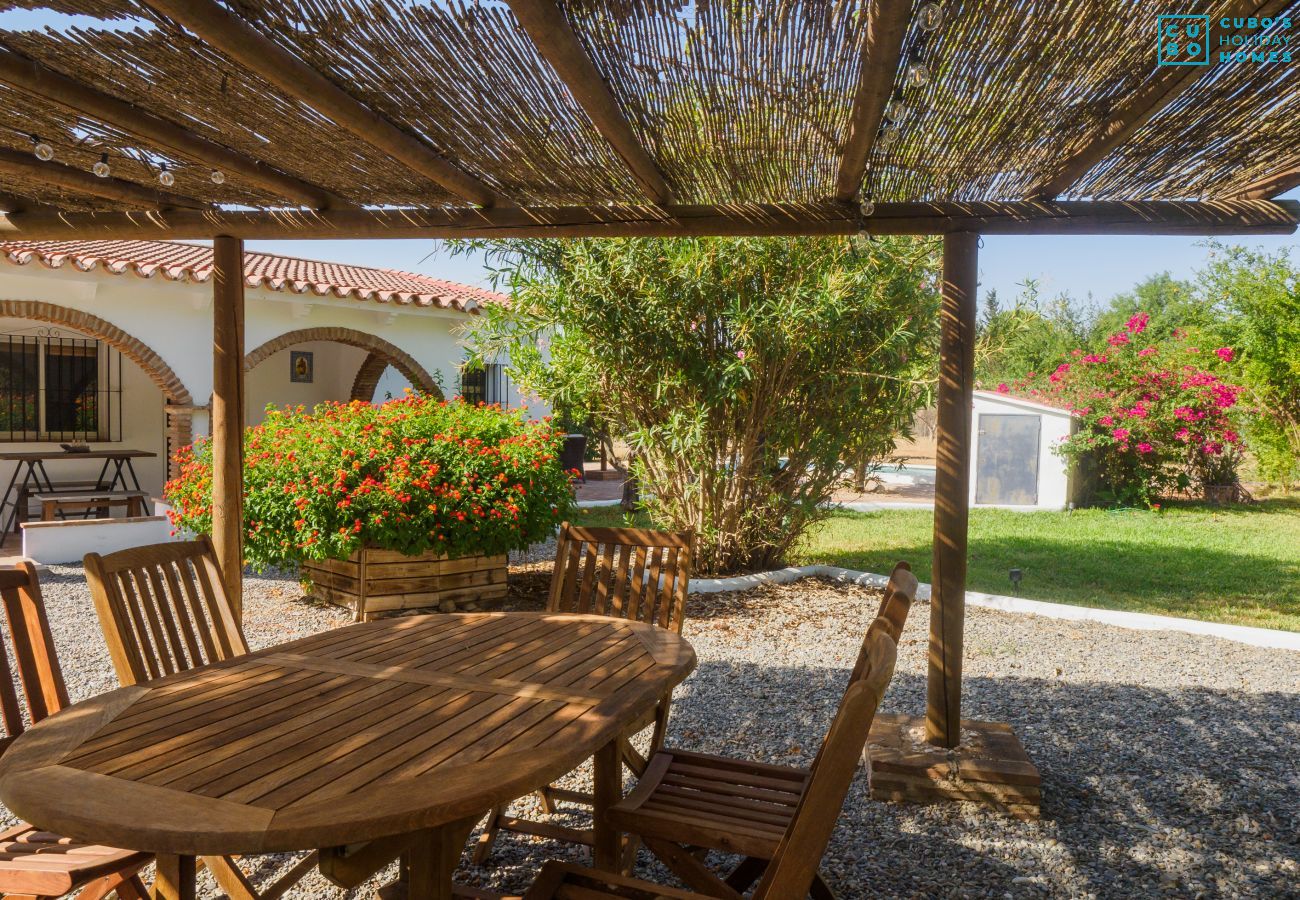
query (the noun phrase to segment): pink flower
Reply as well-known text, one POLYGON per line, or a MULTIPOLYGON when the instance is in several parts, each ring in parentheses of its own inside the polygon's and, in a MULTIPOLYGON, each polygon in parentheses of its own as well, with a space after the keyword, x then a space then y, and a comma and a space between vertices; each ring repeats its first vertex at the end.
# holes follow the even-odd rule
POLYGON ((1174 436, 1177 439, 1184 442, 1188 440, 1190 436, 1189 428, 1183 427, 1176 432, 1174 436))
POLYGON ((1130 339, 1128 333, 1124 332, 1117 332, 1108 338, 1108 343, 1113 347, 1118 347, 1129 343, 1130 339))
POLYGON ((1149 442, 1141 442, 1136 445, 1139 452, 1144 454, 1153 452, 1154 448, 1149 442))
POLYGON ((746 353, 743 349, 736 352, 737 358, 743 361, 746 357, 746 353))
POLYGON ((1109 415, 1106 415, 1099 418, 1099 422, 1100 424, 1108 427, 1113 425, 1114 421, 1113 417, 1109 415))
POLYGON ((1208 455, 1219 455, 1222 451, 1222 445, 1216 442, 1208 441, 1202 447, 1204 453, 1208 455))
POLYGON ((1158 352, 1156 348, 1152 346, 1148 346, 1139 352, 1139 357, 1148 357, 1154 355, 1158 352))
POLYGON ((1223 442, 1230 444, 1235 444, 1239 443, 1240 437, 1234 430, 1225 430, 1222 434, 1223 442))
POLYGON ((1233 349, 1229 347, 1221 347, 1215 351, 1216 355, 1225 362, 1232 362, 1234 355, 1233 349))
POLYGON ((1131 433, 1129 429, 1121 428, 1116 428, 1111 431, 1113 437, 1117 440, 1122 441, 1126 441, 1131 433))
POLYGON ((1006 383, 999 383, 996 389, 998 393, 1003 394, 1008 394, 1010 389, 1006 383))
POLYGON ((1131 334, 1138 334, 1143 332, 1147 326, 1150 316, 1144 312, 1139 312, 1130 318, 1127 323, 1126 328, 1127 332, 1131 334))

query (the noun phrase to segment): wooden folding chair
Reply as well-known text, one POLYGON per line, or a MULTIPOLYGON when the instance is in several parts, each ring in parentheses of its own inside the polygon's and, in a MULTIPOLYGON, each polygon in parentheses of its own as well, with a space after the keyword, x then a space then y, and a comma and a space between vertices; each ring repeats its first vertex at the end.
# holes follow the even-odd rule
POLYGON ((548 863, 525 899, 566 898, 647 900, 651 898, 739 898, 758 879, 754 900, 791 900, 804 897, 834 898, 818 867, 848 791, 878 705, 893 674, 897 641, 916 591, 916 579, 902 563, 894 570, 880 613, 869 628, 842 702, 812 767, 806 770, 673 750, 657 753, 633 793, 609 810, 610 824, 637 835, 691 890, 677 892, 623 876, 548 863), (704 859, 710 849, 740 854, 745 857, 724 879, 707 867, 704 859))
MULTIPOLYGON (((561 526, 547 607, 547 612, 604 615, 660 626, 681 635, 694 548, 694 534, 627 528, 585 528, 565 523, 561 526)), ((486 863, 498 831, 507 830, 589 845, 594 841, 590 831, 507 816, 505 807, 494 808, 472 856, 476 865, 486 863)), ((671 695, 663 697, 651 714, 628 730, 629 737, 651 726, 650 755, 658 751, 663 741, 671 706, 671 695)), ((591 795, 550 785, 537 792, 546 813, 554 813, 556 800, 592 806, 591 795)), ((623 743, 624 763, 638 776, 645 772, 646 760, 626 739, 623 743)))
MULTIPOLYGON (((193 541, 167 543, 127 549, 107 555, 87 554, 84 560, 86 576, 117 676, 123 687, 247 654, 249 648, 229 600, 211 540, 205 535, 193 541)), ((230 857, 204 857, 202 861, 231 900, 275 900, 316 866, 317 854, 311 853, 264 890, 258 891, 230 857)))
MULTIPOLYGON (((78 900, 97 900, 116 890, 121 900, 144 900, 147 892, 137 873, 152 861, 152 854, 88 844, 39 830, 25 822, 0 832, 0 896, 8 898, 55 898, 78 890, 78 900)), ((24 561, 15 568, 0 570, 0 595, 8 622, 6 631, 26 705, 25 716, 5 648, 0 646, 0 715, 5 729, 0 739, 0 754, 25 728, 25 720, 35 724, 70 704, 49 627, 34 565, 24 561)))

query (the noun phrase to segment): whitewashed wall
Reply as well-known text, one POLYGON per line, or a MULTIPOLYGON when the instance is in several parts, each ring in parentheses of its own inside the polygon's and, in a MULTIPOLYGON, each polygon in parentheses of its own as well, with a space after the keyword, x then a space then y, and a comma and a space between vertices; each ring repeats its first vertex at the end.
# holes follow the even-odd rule
MULTIPOLYGON (((96 447, 115 446, 158 453, 156 458, 134 460, 133 465, 144 489, 157 490, 165 479, 165 419, 162 393, 145 372, 124 356, 121 361, 122 393, 112 399, 115 432, 118 408, 121 414, 121 440, 111 445, 106 442, 92 444, 96 447)), ((103 460, 80 460, 71 458, 46 463, 47 472, 54 481, 85 481, 95 479, 103 464, 103 460)), ((21 319, 0 318, 0 335, 10 334, 17 335, 52 334, 72 338, 85 338, 83 334, 69 329, 21 319)), ((58 442, 0 442, 0 450, 21 452, 57 448, 58 442)), ((13 470, 13 463, 0 463, 0 492, 7 485, 13 470)))
MULTIPOLYGON (((169 281, 160 276, 144 279, 132 274, 115 275, 98 269, 85 273, 70 265, 51 270, 36 262, 22 267, 0 260, 0 299, 45 302, 97 315, 148 346, 177 374, 198 407, 209 403, 212 390, 212 285, 169 281)), ((318 327, 344 327, 380 337, 411 355, 452 394, 456 386, 458 367, 464 356, 462 327, 469 317, 456 311, 424 309, 250 289, 247 296, 245 350, 251 351, 269 340, 289 332, 318 327)), ((301 385, 289 382, 288 350, 281 351, 256 366, 247 378, 247 402, 250 423, 260 421, 265 403, 314 403, 326 399, 348 399, 357 370, 367 353, 359 349, 330 342, 294 346, 315 352, 315 384, 301 385)), ((123 432, 119 447, 158 451, 160 459, 137 465, 144 489, 157 493, 165 479, 163 395, 142 371, 124 358, 123 432)), ((401 395, 408 382, 390 368, 381 379, 376 396, 401 395)), ((18 330, 45 325, 25 320, 0 321, 0 334, 7 328, 18 330)), ((56 447, 53 443, 7 443, 1 449, 30 450, 56 447)), ((193 423, 195 436, 208 433, 207 413, 198 412, 193 423)), ((0 464, 0 475, 6 484, 13 467, 0 464)), ((536 415, 546 414, 544 406, 534 403, 529 408, 536 415)), ((522 403, 517 391, 512 391, 511 404, 522 403)))

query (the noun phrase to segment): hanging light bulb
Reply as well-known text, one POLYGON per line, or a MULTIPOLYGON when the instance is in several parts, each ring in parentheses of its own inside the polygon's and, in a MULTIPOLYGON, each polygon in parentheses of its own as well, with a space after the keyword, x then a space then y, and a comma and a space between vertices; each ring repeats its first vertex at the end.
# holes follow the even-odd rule
POLYGON ((92 167, 92 172, 96 177, 103 178, 109 177, 111 170, 108 161, 108 153, 102 153, 100 159, 92 167))
POLYGON ((901 122, 906 113, 906 107, 903 101, 901 94, 896 94, 892 100, 890 100, 885 109, 885 117, 892 122, 901 122))
POLYGON ((55 154, 54 149, 49 143, 43 141, 36 135, 31 135, 34 155, 40 160, 46 162, 52 160, 55 154))
POLYGON ((211 182, 218 185, 224 184, 226 180, 225 174, 220 169, 213 169, 210 175, 211 182))
POLYGON ((175 183, 175 175, 170 171, 166 165, 163 165, 159 173, 158 178, 159 182, 166 187, 172 187, 175 183))
POLYGON ((926 86, 930 81, 930 71, 918 54, 913 56, 906 69, 906 82, 909 87, 918 88, 926 86))
POLYGON ((944 18, 944 11, 942 5, 937 2, 926 2, 920 9, 918 15, 918 21, 921 29, 926 32, 932 32, 939 28, 944 18))
POLYGON ((891 122, 885 126, 878 138, 878 144, 881 150, 887 151, 894 147, 901 138, 901 129, 895 124, 891 122))
POLYGON ((871 193, 867 192, 862 198, 860 202, 860 211, 863 218, 872 216, 875 211, 875 204, 871 193))

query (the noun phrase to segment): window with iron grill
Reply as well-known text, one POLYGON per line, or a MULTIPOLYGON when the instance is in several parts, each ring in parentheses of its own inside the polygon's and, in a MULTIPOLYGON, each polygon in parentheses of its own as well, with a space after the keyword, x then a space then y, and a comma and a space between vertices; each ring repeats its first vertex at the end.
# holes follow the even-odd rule
POLYGON ((509 379, 506 374, 504 364, 487 364, 474 370, 464 366, 460 372, 460 394, 466 403, 499 403, 503 406, 508 406, 509 379))
POLYGON ((66 337, 51 331, 33 334, 0 334, 0 441, 14 442, 69 441, 121 441, 121 354, 104 343, 94 339, 66 337))

